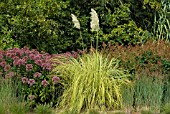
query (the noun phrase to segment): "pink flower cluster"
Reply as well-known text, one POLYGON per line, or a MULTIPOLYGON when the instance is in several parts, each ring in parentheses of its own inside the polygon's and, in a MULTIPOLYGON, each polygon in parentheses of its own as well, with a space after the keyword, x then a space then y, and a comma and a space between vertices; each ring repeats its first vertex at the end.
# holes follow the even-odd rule
MULTIPOLYGON (((28 79, 27 77, 23 77, 22 79, 22 83, 25 84, 27 84, 31 86, 35 84, 35 80, 33 79, 28 79)), ((60 81, 60 78, 56 76, 53 76, 52 81, 55 85, 56 84, 60 81)), ((41 85, 45 86, 45 87, 50 83, 45 79, 41 81, 41 85)), ((34 74, 34 78, 40 77, 41 75, 41 73, 37 72, 34 74)))
POLYGON ((54 84, 58 83, 60 79, 59 77, 55 76, 53 76, 52 81, 54 84))
POLYGON ((0 66, 4 68, 5 72, 6 71, 10 69, 10 65, 13 66, 19 67, 24 66, 25 66, 25 70, 27 71, 31 71, 35 68, 32 66, 36 65, 40 67, 44 70, 46 70, 51 71, 53 68, 52 64, 54 63, 50 60, 50 59, 55 56, 57 55, 53 54, 55 55, 51 55, 47 53, 40 53, 36 50, 35 49, 31 50, 28 49, 30 48, 25 47, 20 49, 19 48, 15 48, 7 50, 8 51, 0 51, 0 66), (13 62, 9 65, 8 66, 4 58, 8 59, 12 59, 13 62), (29 62, 27 61, 31 61, 31 63, 29 62))
POLYGON ((53 54, 51 55, 47 53, 41 52, 41 53, 34 49, 30 50, 26 47, 20 49, 19 48, 15 48, 7 50, 8 51, 1 51, 0 49, 0 77, 9 78, 13 77, 15 76, 19 77, 22 81, 23 86, 21 87, 22 89, 22 94, 23 92, 24 96, 27 96, 29 100, 33 100, 37 102, 38 101, 42 99, 42 97, 39 93, 43 93, 45 98, 47 97, 48 101, 51 102, 51 96, 56 95, 52 92, 55 92, 60 81, 60 78, 57 76, 52 76, 52 78, 49 74, 51 70, 52 71, 54 67, 52 66, 60 64, 59 62, 53 62, 52 59, 54 57, 61 57, 68 58, 65 60, 72 58, 72 57, 76 58, 79 56, 78 53, 74 52, 74 51, 61 54, 53 54), (48 91, 45 90, 49 89, 48 90, 48 91), (18 76, 23 76, 21 77, 18 76))
POLYGON ((46 87, 49 83, 48 82, 47 80, 43 80, 41 83, 42 85, 46 87))
POLYGON ((23 77, 22 80, 23 84, 29 84, 31 87, 34 83, 35 85, 35 80, 33 79, 29 79, 25 77, 23 77))
POLYGON ((34 78, 36 78, 38 77, 39 78, 42 74, 38 72, 36 72, 35 74, 34 72, 34 76, 33 74, 34 78))
POLYGON ((83 51, 79 50, 78 51, 78 52, 73 51, 59 54, 55 55, 56 56, 63 56, 67 58, 78 58, 79 56, 79 55, 83 54, 83 51))

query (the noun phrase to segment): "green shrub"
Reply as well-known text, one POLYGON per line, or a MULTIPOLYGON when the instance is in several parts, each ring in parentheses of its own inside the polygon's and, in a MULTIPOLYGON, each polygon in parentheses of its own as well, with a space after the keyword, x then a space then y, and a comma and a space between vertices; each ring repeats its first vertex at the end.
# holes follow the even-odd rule
POLYGON ((99 16, 100 29, 99 34, 99 47, 103 41, 107 42, 111 41, 113 43, 118 42, 125 45, 129 43, 134 44, 138 43, 142 43, 151 38, 151 35, 154 16, 153 14, 160 8, 159 0, 153 1, 147 1, 125 0, 121 2, 118 0, 99 0, 101 1, 92 0, 88 2, 84 0, 80 2, 76 0, 64 0, 66 1, 58 0, 33 0, 35 1, 27 0, 22 1, 20 0, 13 1, 9 0, 1 0, 0 5, 0 40, 8 43, 1 42, 4 46, 1 48, 5 48, 14 47, 12 46, 18 43, 19 47, 27 46, 34 49, 41 50, 51 53, 57 53, 65 51, 70 51, 78 49, 82 49, 84 47, 90 47, 90 44, 94 39, 97 36, 91 32, 89 24, 90 16, 89 11, 90 13, 91 7, 95 9, 99 16), (78 30, 74 27, 70 17, 72 13, 76 15, 80 21, 81 26, 82 36, 84 39, 83 43, 78 30))
MULTIPOLYGON (((1 27, 7 28, 6 34, 10 34, 10 38, 13 38, 18 43, 20 47, 27 46, 38 50, 42 50, 46 52, 55 53, 69 48, 70 44, 72 44, 73 35, 72 37, 69 32, 67 32, 71 25, 71 21, 69 21, 71 17, 67 16, 70 14, 66 9, 68 8, 68 2, 56 1, 49 1, 44 0, 40 1, 41 0, 30 1, 30 0, 22 2, 14 1, 6 0, 8 1, 2 1, 0 2, 0 6, 1 14, 3 22, 3 26, 1 27)), ((2 29, 0 29, 1 30, 0 32, 3 40, 7 36, 2 34, 4 34, 2 29)))
POLYGON ((0 50, 5 50, 9 48, 18 47, 19 47, 17 43, 12 37, 12 32, 6 24, 5 20, 4 19, 4 18, 8 18, 8 16, 6 16, 0 15, 0 50))
MULTIPOLYGON (((60 74, 61 80, 64 80, 61 82, 64 86, 64 92, 61 98, 61 102, 58 106, 62 109, 66 109, 70 111, 76 111, 78 114, 81 110, 85 110, 93 108, 101 110, 119 108, 123 107, 122 106, 122 98, 121 87, 123 84, 127 84, 129 82, 127 79, 128 74, 125 74, 123 70, 118 68, 118 63, 119 63, 116 59, 112 58, 110 61, 109 59, 98 52, 93 52, 89 54, 85 54, 81 57, 77 59, 72 58, 72 59, 66 62, 60 62, 60 65, 56 66, 53 71, 55 74, 55 72, 60 74)), ((57 57, 54 61, 58 61, 57 57)))

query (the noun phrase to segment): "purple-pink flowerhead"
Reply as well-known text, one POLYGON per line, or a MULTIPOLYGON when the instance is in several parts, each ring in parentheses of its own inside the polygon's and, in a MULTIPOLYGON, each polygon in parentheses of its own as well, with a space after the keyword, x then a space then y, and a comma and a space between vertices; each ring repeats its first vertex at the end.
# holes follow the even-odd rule
POLYGON ((33 69, 33 65, 31 64, 27 64, 26 67, 26 71, 31 71, 33 69))
POLYGON ((35 57, 34 55, 34 60, 38 60, 42 58, 41 57, 40 55, 36 55, 35 57))
POLYGON ((28 83, 28 78, 24 77, 22 79, 23 84, 24 83, 28 83))
POLYGON ((35 85, 35 80, 33 79, 29 79, 28 82, 28 83, 31 87, 34 83, 35 85))
POLYGON ((13 54, 8 52, 6 54, 7 59, 8 58, 12 58, 13 54))
POLYGON ((24 56, 23 59, 26 61, 29 59, 28 56, 24 56))
POLYGON ((57 82, 61 79, 59 77, 55 76, 53 76, 52 80, 54 84, 59 83, 57 82))
POLYGON ((31 53, 29 56, 33 61, 35 56, 35 55, 31 53))
POLYGON ((4 68, 4 71, 8 71, 12 68, 11 67, 10 65, 6 65, 4 68))
POLYGON ((35 73, 34 73, 33 77, 34 75, 34 78, 40 77, 42 74, 38 72, 37 72, 35 73))
POLYGON ((42 85, 46 87, 49 83, 47 82, 49 81, 43 80, 41 83, 42 85))
POLYGON ((49 71, 53 69, 53 68, 52 64, 48 63, 42 63, 41 68, 42 66, 43 70, 48 69, 46 70, 50 70, 49 71))
POLYGON ((6 66, 6 62, 5 61, 1 61, 3 62, 0 62, 0 66, 5 67, 6 66))
POLYGON ((18 59, 20 60, 14 60, 13 63, 16 67, 17 64, 20 68, 20 66, 25 64, 27 62, 23 59, 18 59))
POLYGON ((17 56, 12 57, 13 60, 18 60, 20 58, 17 56))
POLYGON ((40 66, 42 65, 42 60, 35 60, 35 63, 40 66))
POLYGON ((26 48, 25 53, 27 56, 31 53, 29 49, 27 49, 26 48))

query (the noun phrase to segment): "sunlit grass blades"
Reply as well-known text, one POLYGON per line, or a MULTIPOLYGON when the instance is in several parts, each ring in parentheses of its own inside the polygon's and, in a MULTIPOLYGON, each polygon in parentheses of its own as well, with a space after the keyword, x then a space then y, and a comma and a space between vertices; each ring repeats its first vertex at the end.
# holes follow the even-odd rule
POLYGON ((54 72, 59 73, 60 73, 65 89, 63 96, 61 98, 60 108, 66 108, 72 111, 75 110, 78 114, 82 109, 86 110, 87 109, 96 108, 102 110, 108 109, 120 108, 122 105, 122 97, 120 88, 122 84, 129 82, 126 77, 129 75, 125 74, 123 70, 119 69, 118 68, 118 62, 117 60, 113 58, 110 60, 106 57, 97 52, 93 53, 84 55, 80 58, 78 60, 73 58, 69 62, 65 63, 64 62, 57 66, 54 70, 54 72))

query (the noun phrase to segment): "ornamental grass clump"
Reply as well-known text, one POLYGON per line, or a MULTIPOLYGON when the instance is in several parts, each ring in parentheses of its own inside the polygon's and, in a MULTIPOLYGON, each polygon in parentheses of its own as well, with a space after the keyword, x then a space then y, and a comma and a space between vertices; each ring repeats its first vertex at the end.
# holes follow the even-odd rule
MULTIPOLYGON (((85 54, 81 57, 77 59, 71 58, 66 64, 65 60, 64 62, 60 61, 60 64, 56 66, 53 70, 54 73, 60 74, 61 80, 62 78, 61 83, 63 84, 64 88, 64 92, 61 98, 61 101, 59 105, 59 108, 63 110, 67 109, 68 112, 68 110, 75 113, 80 113, 81 110, 95 109, 102 110, 108 110, 116 108, 121 108, 122 106, 122 98, 121 89, 120 89, 123 84, 125 84, 129 83, 128 78, 126 77, 130 75, 124 73, 124 71, 118 68, 118 63, 119 63, 116 59, 112 58, 110 61, 107 57, 104 57, 103 55, 96 51, 89 54, 85 54)), ((58 61, 57 57, 54 61, 58 61)))
POLYGON ((23 98, 23 96, 20 96, 16 97, 17 93, 15 92, 15 88, 17 88, 18 84, 13 82, 11 79, 1 79, 0 77, 0 114, 26 114, 29 110, 28 104, 27 106, 26 103, 23 98))

